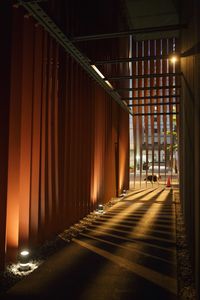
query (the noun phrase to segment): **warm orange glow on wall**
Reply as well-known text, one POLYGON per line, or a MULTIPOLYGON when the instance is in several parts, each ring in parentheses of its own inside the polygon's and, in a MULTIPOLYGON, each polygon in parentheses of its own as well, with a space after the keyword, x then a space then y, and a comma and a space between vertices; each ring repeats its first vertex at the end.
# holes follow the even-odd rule
POLYGON ((128 143, 129 139, 129 135, 126 129, 129 125, 124 112, 122 112, 120 118, 121 116, 120 126, 120 130, 119 149, 119 192, 122 192, 123 189, 128 189, 128 183, 127 185, 128 179, 127 170, 129 166, 129 147, 128 149, 129 144, 128 143))
POLYGON ((20 156, 19 199, 20 202, 19 207, 19 241, 20 245, 24 245, 28 244, 29 240, 30 209, 30 205, 31 181, 31 157, 33 149, 32 148, 32 109, 33 77, 34 73, 33 72, 34 68, 33 63, 33 31, 34 25, 32 20, 25 19, 24 30, 24 37, 23 52, 24 54, 22 68, 22 84, 21 107, 21 125, 20 148, 20 156))
POLYGON ((102 165, 103 167, 104 154, 103 150, 104 146, 104 133, 105 129, 102 125, 104 117, 104 113, 101 106, 102 104, 103 99, 100 99, 99 95, 97 94, 96 104, 95 108, 94 125, 94 155, 94 160, 92 164, 92 190, 91 199, 94 204, 98 201, 101 193, 101 189, 103 172, 102 165))
POLYGON ((18 244, 19 224, 19 205, 16 200, 16 198, 13 194, 13 196, 10 195, 8 198, 7 211, 7 226, 6 231, 7 247, 16 248, 17 250, 18 244))
POLYGON ((119 186, 120 192, 122 191, 124 183, 124 178, 126 170, 126 154, 124 149, 122 149, 120 154, 120 158, 119 173, 119 186))
MULTIPOLYGON (((16 147, 12 148, 11 146, 9 156, 9 162, 8 183, 7 205, 6 231, 6 247, 8 250, 8 257, 13 255, 14 254, 10 253, 9 249, 17 249, 18 245, 19 225, 19 175, 17 171, 19 166, 18 163, 17 149, 16 147)), ((13 142, 10 137, 10 143, 14 146, 13 142)))
POLYGON ((100 162, 98 158, 99 155, 98 150, 99 149, 96 149, 94 157, 94 161, 92 167, 93 171, 92 169, 91 184, 91 200, 94 206, 96 204, 99 196, 99 187, 101 179, 101 172, 102 174, 100 162))
POLYGON ((93 205, 95 205, 96 201, 97 203, 98 188, 97 182, 97 178, 94 177, 93 183, 91 185, 91 200, 93 205))
MULTIPOLYGON (((8 179, 7 205, 6 229, 6 241, 7 239, 6 245, 7 249, 11 248, 12 250, 17 249, 18 245, 19 225, 19 144, 17 127, 13 119, 10 125, 10 141, 9 156, 8 179), (13 134, 12 129, 15 128, 15 134, 13 134)), ((11 110, 11 114, 13 113, 17 117, 16 111, 11 110)), ((8 256, 12 255, 8 250, 8 256)))
MULTIPOLYGON (((12 40, 11 82, 9 128, 9 157, 8 186, 7 207, 6 236, 7 256, 14 249, 23 246, 35 246, 54 236, 79 220, 95 208, 97 203, 105 203, 115 196, 119 185, 119 177, 121 186, 128 185, 127 175, 128 171, 126 163, 127 159, 128 137, 128 114, 123 111, 100 86, 95 83, 72 57, 65 52, 41 26, 35 26, 35 22, 32 17, 24 19, 24 11, 20 7, 14 10, 12 40), (119 138, 119 158, 116 154, 115 145, 119 138)), ((5 240, 1 240, 1 249, 5 249, 5 240)), ((102 55, 102 49, 98 49, 97 55, 102 55)), ((126 45, 123 40, 123 50, 126 45)), ((62 5, 55 1, 55 5, 62 5)))
POLYGON ((20 177, 19 173, 20 165, 20 142, 21 120, 21 107, 20 103, 21 99, 21 81, 22 55, 21 57, 22 49, 22 40, 21 21, 21 15, 15 8, 13 11, 13 21, 14 27, 16 30, 14 35, 13 33, 13 39, 14 51, 12 51, 11 63, 12 67, 11 78, 10 109, 9 134, 9 140, 8 163, 8 178, 7 199, 6 222, 6 248, 7 258, 10 259, 14 255, 17 250, 18 246, 19 234, 19 179, 20 177), (14 25, 18 23, 18 27, 14 25))

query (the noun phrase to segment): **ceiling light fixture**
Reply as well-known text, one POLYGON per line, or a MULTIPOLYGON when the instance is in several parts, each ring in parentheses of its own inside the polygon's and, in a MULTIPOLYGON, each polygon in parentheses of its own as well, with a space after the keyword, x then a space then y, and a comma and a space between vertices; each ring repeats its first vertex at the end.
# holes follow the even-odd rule
POLYGON ((178 60, 178 56, 175 54, 171 55, 169 58, 171 63, 175 64, 178 60))
POLYGON ((95 65, 91 65, 91 66, 102 79, 106 78, 104 76, 101 72, 95 65))
POLYGON ((112 89, 114 89, 110 82, 107 80, 105 80, 105 83, 112 89))

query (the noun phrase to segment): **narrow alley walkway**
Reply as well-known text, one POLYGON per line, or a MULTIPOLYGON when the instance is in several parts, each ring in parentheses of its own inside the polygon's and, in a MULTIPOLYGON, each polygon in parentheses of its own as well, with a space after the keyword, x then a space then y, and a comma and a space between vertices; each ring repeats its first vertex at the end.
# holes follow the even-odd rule
POLYGON ((51 295, 52 299, 110 300, 153 299, 172 300, 177 299, 176 258, 175 211, 170 190, 160 186, 155 186, 147 189, 137 190, 113 206, 77 238, 63 249, 55 254, 38 269, 7 292, 8 299, 48 299, 51 295))

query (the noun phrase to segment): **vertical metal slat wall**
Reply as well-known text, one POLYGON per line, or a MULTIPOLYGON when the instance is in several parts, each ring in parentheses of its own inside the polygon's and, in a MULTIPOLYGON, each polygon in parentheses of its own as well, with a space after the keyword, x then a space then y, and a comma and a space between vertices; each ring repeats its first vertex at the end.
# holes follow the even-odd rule
MULTIPOLYGON (((0 244, 2 251, 0 266, 2 270, 5 262, 5 247, 7 259, 14 258, 19 247, 39 245, 75 222, 97 207, 98 203, 105 203, 129 187, 128 165, 129 157, 129 115, 95 82, 88 75, 45 31, 31 16, 27 15, 23 8, 14 6, 10 12, 10 23, 12 17, 12 48, 11 57, 3 53, 8 67, 11 59, 11 87, 7 84, 7 95, 1 90, 0 98, 6 95, 4 103, 9 103, 7 119, 1 126, 9 125, 4 130, 4 142, 9 139, 7 167, 2 163, 0 167, 4 175, 7 193, 1 193, 1 214, 6 216, 0 239, 0 244), (115 156, 115 146, 118 142, 118 157, 115 156), (5 176, 5 169, 8 174, 8 181, 5 176), (116 157, 118 168, 116 167, 116 157)), ((66 32, 72 32, 79 29, 79 16, 73 15, 77 12, 72 1, 67 3, 52 0, 44 4, 46 11, 53 15, 62 26, 66 28, 66 32)), ((120 47, 112 46, 112 40, 108 43, 114 49, 112 55, 119 55, 120 51, 129 52, 129 39, 126 39, 120 47)), ((103 43, 96 52, 96 46, 84 45, 97 56, 107 51, 103 43)), ((114 9, 111 2, 110 10, 114 9)), ((114 22, 109 20, 111 26, 114 22)))
POLYGON ((177 41, 174 37, 170 39, 154 40, 136 41, 132 40, 132 56, 134 60, 132 63, 132 92, 133 98, 130 103, 130 107, 132 106, 133 117, 132 120, 133 128, 131 134, 133 134, 133 159, 134 164, 133 173, 133 187, 136 187, 136 183, 141 187, 148 175, 157 175, 164 184, 169 176, 173 179, 173 174, 177 175, 177 153, 175 155, 174 148, 177 142, 174 136, 178 135, 178 114, 179 106, 178 102, 179 96, 179 87, 180 81, 178 78, 178 65, 170 62, 170 54, 175 53, 177 41), (148 166, 145 171, 144 165, 148 166))

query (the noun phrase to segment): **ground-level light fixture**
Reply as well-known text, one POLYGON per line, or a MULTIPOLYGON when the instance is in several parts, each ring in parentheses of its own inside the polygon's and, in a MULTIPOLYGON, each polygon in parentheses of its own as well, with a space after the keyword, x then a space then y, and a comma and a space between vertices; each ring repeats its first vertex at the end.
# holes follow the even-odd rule
POLYGON ((19 253, 19 267, 21 271, 26 271, 30 269, 30 252, 26 249, 22 250, 19 253))
POLYGON ((120 195, 120 197, 125 197, 127 193, 127 190, 124 189, 120 195))
POLYGON ((104 211, 103 205, 101 204, 99 204, 98 207, 98 211, 99 213, 103 213, 104 211))

